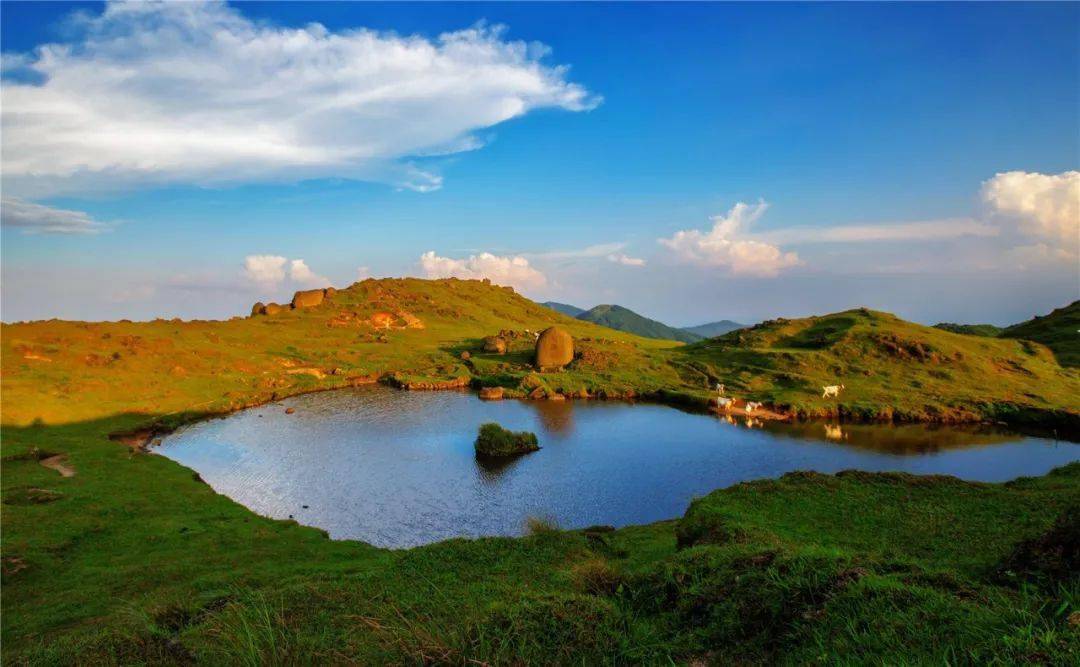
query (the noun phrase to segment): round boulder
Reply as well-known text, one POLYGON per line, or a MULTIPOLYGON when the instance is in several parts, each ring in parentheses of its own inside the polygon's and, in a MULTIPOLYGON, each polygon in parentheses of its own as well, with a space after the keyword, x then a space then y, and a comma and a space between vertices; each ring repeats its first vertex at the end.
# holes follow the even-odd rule
POLYGON ((556 326, 544 330, 537 339, 535 349, 535 364, 541 371, 549 369, 560 369, 572 361, 574 356, 574 344, 571 335, 563 329, 556 326))
POLYGON ((252 307, 251 312, 251 316, 263 315, 265 310, 265 304, 261 302, 256 302, 252 307))

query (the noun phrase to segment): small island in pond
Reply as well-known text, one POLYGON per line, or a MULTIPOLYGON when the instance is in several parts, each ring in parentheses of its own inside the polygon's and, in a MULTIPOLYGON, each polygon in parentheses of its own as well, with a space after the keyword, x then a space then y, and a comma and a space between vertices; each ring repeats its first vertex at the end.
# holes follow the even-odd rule
POLYGON ((496 423, 486 423, 481 426, 475 444, 476 456, 482 458, 501 458, 517 456, 533 452, 540 449, 536 435, 530 432, 514 432, 506 429, 496 423))

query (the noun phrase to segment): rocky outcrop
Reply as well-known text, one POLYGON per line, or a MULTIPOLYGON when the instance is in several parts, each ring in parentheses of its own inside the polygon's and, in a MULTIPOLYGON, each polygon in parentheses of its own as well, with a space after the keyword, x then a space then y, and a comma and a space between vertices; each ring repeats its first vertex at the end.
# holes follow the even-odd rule
POLYGON ((369 322, 375 329, 390 329, 394 324, 396 320, 395 316, 393 314, 386 312, 376 312, 369 318, 369 322))
POLYGON ((562 368, 573 360, 574 354, 574 342, 570 334, 560 327, 551 327, 541 332, 536 342, 534 363, 536 367, 542 371, 549 370, 557 370, 562 368))
POLYGON ((326 289, 317 289, 315 290, 308 290, 298 291, 295 293, 291 303, 292 308, 297 309, 317 306, 323 303, 326 293, 326 289))
POLYGON ((251 316, 255 316, 264 314, 265 304, 261 302, 256 302, 252 307, 251 312, 251 316))
POLYGON ((489 336, 483 339, 483 348, 484 352, 500 354, 505 354, 507 350, 507 343, 504 338, 497 336, 489 336))
POLYGON ((268 303, 262 308, 261 313, 263 315, 271 316, 279 314, 287 310, 288 308, 282 305, 274 303, 268 303))
POLYGON ((479 394, 479 398, 486 400, 500 400, 504 398, 505 391, 503 387, 485 387, 480 389, 479 394))

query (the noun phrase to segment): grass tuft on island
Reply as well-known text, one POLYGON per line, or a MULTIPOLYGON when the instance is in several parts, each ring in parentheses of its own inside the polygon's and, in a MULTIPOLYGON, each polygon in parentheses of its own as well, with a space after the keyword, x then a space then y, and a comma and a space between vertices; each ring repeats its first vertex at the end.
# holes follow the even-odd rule
POLYGON ((534 433, 524 431, 518 432, 511 431, 496 423, 484 423, 479 430, 478 436, 474 444, 476 455, 482 458, 501 458, 512 457, 540 450, 537 437, 534 433))

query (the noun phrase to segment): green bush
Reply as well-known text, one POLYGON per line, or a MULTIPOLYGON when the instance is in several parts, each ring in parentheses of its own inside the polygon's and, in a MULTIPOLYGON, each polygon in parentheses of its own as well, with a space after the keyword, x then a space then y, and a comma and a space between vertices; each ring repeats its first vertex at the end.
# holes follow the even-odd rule
POLYGON ((496 423, 486 423, 481 426, 475 444, 476 455, 480 457, 503 457, 514 456, 539 450, 538 439, 534 433, 526 432, 515 432, 505 429, 496 423))

